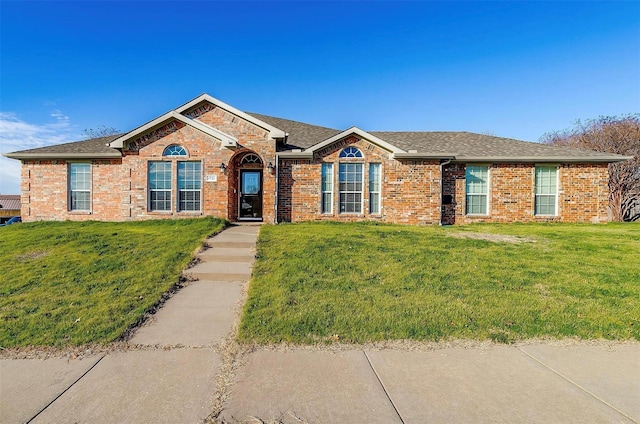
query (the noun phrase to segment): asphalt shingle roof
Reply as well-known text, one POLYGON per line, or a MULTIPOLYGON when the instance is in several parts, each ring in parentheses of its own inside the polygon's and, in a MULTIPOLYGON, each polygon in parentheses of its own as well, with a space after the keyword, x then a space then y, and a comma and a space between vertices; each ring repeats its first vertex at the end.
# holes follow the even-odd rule
POLYGON ((341 132, 340 130, 324 127, 276 117, 247 112, 250 115, 288 133, 287 144, 289 148, 297 148, 306 149, 341 132))
MULTIPOLYGON (((541 160, 566 159, 600 162, 624 160, 624 157, 606 153, 562 147, 551 146, 543 144, 468 132, 400 132, 372 131, 371 134, 407 152, 414 151, 425 154, 453 154, 457 160, 502 160, 509 161, 526 160, 530 161, 541 160)), ((123 134, 118 134, 105 137, 26 150, 6 154, 7 157, 22 158, 37 157, 41 155, 45 157, 121 157, 121 152, 106 145, 123 134)), ((248 114, 288 133, 286 149, 307 149, 342 132, 340 130, 254 113, 248 114)))
POLYGON ((121 157, 120 152, 116 149, 107 146, 108 143, 123 135, 120 134, 79 141, 60 144, 38 148, 19 151, 5 155, 11 157, 17 154, 16 156, 33 156, 44 155, 49 156, 56 155, 74 157, 121 157))

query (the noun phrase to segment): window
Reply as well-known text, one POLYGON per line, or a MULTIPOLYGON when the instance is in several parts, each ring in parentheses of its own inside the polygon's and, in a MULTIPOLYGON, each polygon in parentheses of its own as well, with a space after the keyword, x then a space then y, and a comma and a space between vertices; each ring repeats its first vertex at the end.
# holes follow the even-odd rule
POLYGON ((470 166, 472 165, 466 167, 466 214, 471 215, 484 215, 488 214, 488 174, 489 170, 488 166, 470 166))
POLYGON ((380 214, 380 198, 381 164, 377 163, 371 163, 369 166, 369 214, 380 214))
POLYGON ((69 163, 69 210, 74 211, 91 211, 91 165, 88 163, 69 163))
POLYGON ((171 145, 164 149, 163 156, 174 157, 176 157, 187 156, 187 152, 185 148, 179 145, 171 145))
POLYGON ((199 211, 201 208, 201 162, 178 162, 178 188, 179 206, 178 210, 183 211, 199 211))
POLYGON ((172 162, 149 162, 148 178, 149 196, 149 209, 152 211, 171 211, 171 172, 172 162))
POLYGON ((536 166, 535 171, 535 215, 556 215, 557 193, 557 166, 536 166))
POLYGON ((362 207, 363 175, 363 164, 359 163, 339 163, 339 209, 341 213, 362 213, 362 207))
POLYGON ((321 213, 332 213, 333 193, 333 163, 322 163, 321 190, 321 213))
POLYGON ((362 158, 363 156, 361 152, 357 148, 353 147, 348 147, 344 149, 343 149, 338 157, 343 158, 362 158))
POLYGON ((241 165, 258 164, 262 164, 262 162, 259 156, 251 153, 243 157, 241 161, 241 165))

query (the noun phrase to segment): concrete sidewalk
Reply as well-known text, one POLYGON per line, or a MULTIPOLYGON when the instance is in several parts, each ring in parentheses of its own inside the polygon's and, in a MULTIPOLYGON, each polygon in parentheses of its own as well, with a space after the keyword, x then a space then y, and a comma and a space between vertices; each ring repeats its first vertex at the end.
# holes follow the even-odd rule
POLYGON ((255 255, 255 247, 259 226, 232 226, 205 242, 209 248, 197 255, 200 262, 186 273, 199 280, 189 283, 165 303, 148 324, 138 330, 129 342, 130 349, 76 360, 58 358, 42 360, 34 359, 0 361, 0 422, 4 424, 29 422, 38 423, 195 423, 203 421, 213 410, 213 396, 217 388, 216 379, 220 372, 221 357, 219 351, 221 342, 230 335, 237 316, 242 287, 249 280, 255 255))
POLYGON ((222 417, 227 422, 256 422, 255 417, 267 422, 300 423, 427 423, 640 423, 640 344, 634 343, 603 346, 575 343, 564 346, 558 343, 519 346, 490 345, 484 348, 450 348, 428 351, 367 350, 317 351, 298 349, 280 351, 260 350, 248 356, 246 365, 237 379, 222 417))

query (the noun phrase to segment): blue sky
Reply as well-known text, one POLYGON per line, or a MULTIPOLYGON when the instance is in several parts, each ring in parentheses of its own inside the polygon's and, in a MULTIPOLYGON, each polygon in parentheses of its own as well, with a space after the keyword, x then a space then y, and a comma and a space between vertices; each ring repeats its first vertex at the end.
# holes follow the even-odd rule
MULTIPOLYGON (((481 2, 103 2, 14 2, 0 1, 0 153, 81 139, 83 129, 106 125, 126 132, 205 92, 240 109, 342 129, 355 125, 366 130, 433 130, 470 131, 535 141, 545 132, 569 127, 577 119, 640 112, 640 1, 481 2)), ((19 162, 0 158, 0 193, 19 193, 19 162)))

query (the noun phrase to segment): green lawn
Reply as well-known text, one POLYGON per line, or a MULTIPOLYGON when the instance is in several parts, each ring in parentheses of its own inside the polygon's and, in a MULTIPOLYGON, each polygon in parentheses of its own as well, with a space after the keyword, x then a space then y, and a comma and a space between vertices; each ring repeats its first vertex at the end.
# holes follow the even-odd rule
POLYGON ((240 339, 244 341, 314 343, 339 339, 346 342, 362 342, 395 339, 433 340, 461 339, 492 340, 506 342, 536 337, 595 339, 640 339, 640 224, 575 225, 567 224, 546 224, 474 225, 446 228, 364 224, 306 223, 263 227, 260 234, 257 260, 240 328, 240 339), (530 239, 536 242, 513 243, 451 237, 457 233, 505 234, 530 239))
POLYGON ((195 250, 207 236, 221 229, 226 222, 211 218, 181 220, 162 220, 120 223, 84 222, 44 222, 17 224, 0 229, 0 348, 33 345, 62 346, 115 341, 169 290, 178 280, 182 270, 192 258, 195 250))

